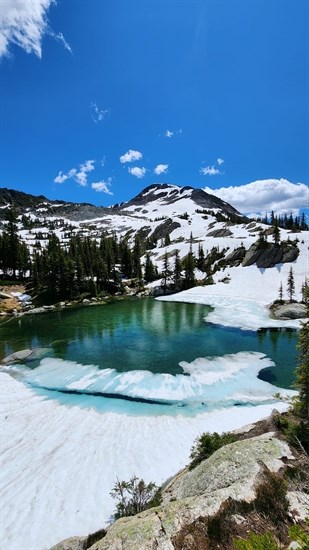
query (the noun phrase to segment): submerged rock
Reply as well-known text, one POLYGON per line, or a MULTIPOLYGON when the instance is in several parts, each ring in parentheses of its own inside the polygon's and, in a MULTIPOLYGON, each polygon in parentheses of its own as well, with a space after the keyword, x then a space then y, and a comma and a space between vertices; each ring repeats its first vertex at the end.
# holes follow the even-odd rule
POLYGON ((2 360, 2 364, 9 365, 18 362, 26 362, 31 361, 38 360, 42 358, 51 353, 51 348, 38 348, 36 349, 27 349, 16 352, 6 357, 2 360))
POLYGON ((12 364, 12 363, 29 359, 29 357, 33 355, 34 351, 30 349, 26 349, 13 353, 6 357, 2 360, 2 363, 6 365, 12 364))

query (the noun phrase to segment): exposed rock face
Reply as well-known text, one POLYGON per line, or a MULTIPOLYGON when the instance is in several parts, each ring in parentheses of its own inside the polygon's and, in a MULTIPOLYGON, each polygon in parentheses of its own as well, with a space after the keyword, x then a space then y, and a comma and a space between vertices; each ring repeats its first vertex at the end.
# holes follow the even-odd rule
POLYGON ((296 245, 289 243, 274 244, 268 243, 262 248, 259 243, 254 243, 246 253, 241 266, 249 266, 255 263, 260 268, 265 268, 274 267, 276 264, 281 263, 291 262, 296 260, 299 254, 299 250, 296 245))
POLYGON ((232 232, 228 229, 223 228, 215 230, 209 232, 206 236, 209 237, 213 237, 218 238, 223 237, 227 237, 232 235, 232 232))
MULTIPOLYGON (((156 549, 167 550, 173 550, 174 546, 172 540, 181 530, 184 526, 193 522, 200 517, 210 516, 218 512, 222 503, 228 499, 252 501, 255 496, 255 487, 258 483, 259 476, 265 464, 271 471, 278 471, 283 465, 286 459, 294 459, 287 444, 275 437, 273 433, 267 433, 260 436, 230 444, 216 451, 211 457, 204 461, 192 471, 183 470, 175 476, 163 491, 163 504, 132 517, 123 518, 115 522, 107 531, 106 535, 88 548, 92 550, 152 550, 156 549)), ((68 550, 69 546, 64 546, 68 541, 56 545, 53 550, 68 550)), ((80 547, 71 547, 75 550, 80 550, 80 547)))
POLYGON ((286 320, 293 319, 297 319, 306 318, 306 307, 304 304, 296 303, 290 303, 286 304, 279 305, 272 309, 272 316, 276 319, 286 320))
POLYGON ((175 499, 179 500, 188 497, 220 492, 220 499, 226 492, 226 497, 222 501, 229 497, 236 499, 251 500, 254 496, 254 482, 260 469, 260 460, 271 470, 276 471, 282 466, 281 457, 293 458, 287 444, 275 438, 271 432, 248 440, 240 441, 224 446, 191 471, 185 471, 173 479, 165 489, 163 503, 175 499))
POLYGON ((245 256, 246 252, 246 250, 244 246, 242 246, 235 249, 229 254, 226 256, 225 260, 228 265, 232 266, 238 264, 238 265, 241 263, 245 256))
POLYGON ((152 234, 153 239, 161 239, 168 235, 177 228, 181 226, 179 222, 176 222, 169 218, 168 218, 154 230, 153 235, 152 234))

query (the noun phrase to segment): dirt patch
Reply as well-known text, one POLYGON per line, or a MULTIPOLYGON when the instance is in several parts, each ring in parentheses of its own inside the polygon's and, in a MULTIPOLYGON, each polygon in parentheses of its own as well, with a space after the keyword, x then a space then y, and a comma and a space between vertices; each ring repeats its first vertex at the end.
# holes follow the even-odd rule
MULTIPOLYGON (((14 309, 18 311, 22 310, 21 304, 17 297, 12 296, 9 298, 0 298, 0 312, 8 313, 12 313, 14 309)), ((0 291, 6 294, 11 295, 12 292, 16 292, 25 293, 25 285, 13 285, 11 286, 0 286, 0 291)))

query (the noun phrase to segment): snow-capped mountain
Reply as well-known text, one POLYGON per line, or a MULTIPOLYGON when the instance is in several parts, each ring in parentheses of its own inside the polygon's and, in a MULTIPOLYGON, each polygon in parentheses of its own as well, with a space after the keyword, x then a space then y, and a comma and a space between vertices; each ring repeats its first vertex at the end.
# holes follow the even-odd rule
MULTIPOLYGON (((271 267, 284 265, 284 279, 292 263, 300 287, 307 275, 308 267, 308 232, 280 229, 280 246, 274 242, 274 230, 272 226, 248 219, 229 204, 203 190, 169 184, 153 184, 129 201, 108 208, 95 206, 85 203, 80 204, 61 201, 52 201, 42 196, 36 197, 21 192, 0 188, 0 229, 5 227, 6 210, 13 204, 18 216, 18 232, 21 239, 26 242, 32 252, 39 242, 42 249, 47 244, 49 235, 53 232, 59 237, 64 247, 73 236, 88 237, 99 240, 103 234, 116 234, 118 238, 125 238, 132 244, 137 233, 143 242, 152 244, 144 246, 157 266, 161 271, 165 252, 172 261, 178 249, 180 258, 184 258, 191 248, 196 257, 201 247, 206 257, 212 251, 216 252, 214 261, 218 266, 213 270, 214 282, 223 281, 229 283, 237 269, 253 265, 260 270, 271 267), (258 246, 258 240, 262 233, 264 241, 264 247, 258 246)), ((278 270, 273 276, 275 287, 279 286, 282 276, 278 270)), ((206 274, 196 271, 197 280, 202 280, 206 274)))

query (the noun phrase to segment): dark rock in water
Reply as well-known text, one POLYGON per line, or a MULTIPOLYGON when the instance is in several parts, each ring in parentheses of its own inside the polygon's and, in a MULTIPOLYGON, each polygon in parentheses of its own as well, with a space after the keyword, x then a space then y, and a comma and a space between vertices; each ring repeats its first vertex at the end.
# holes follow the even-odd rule
POLYGON ((25 312, 26 315, 32 314, 36 314, 45 313, 47 312, 47 308, 46 310, 45 307, 36 307, 38 308, 34 308, 25 312))
POLYGON ((2 361, 2 365, 9 365, 15 363, 22 362, 26 362, 30 361, 39 360, 51 353, 51 348, 37 348, 35 349, 27 349, 16 352, 6 357, 2 361))
POLYGON ((30 358, 34 353, 34 351, 30 349, 26 349, 14 353, 6 357, 1 362, 5 365, 9 365, 14 363, 15 362, 22 361, 30 358))

